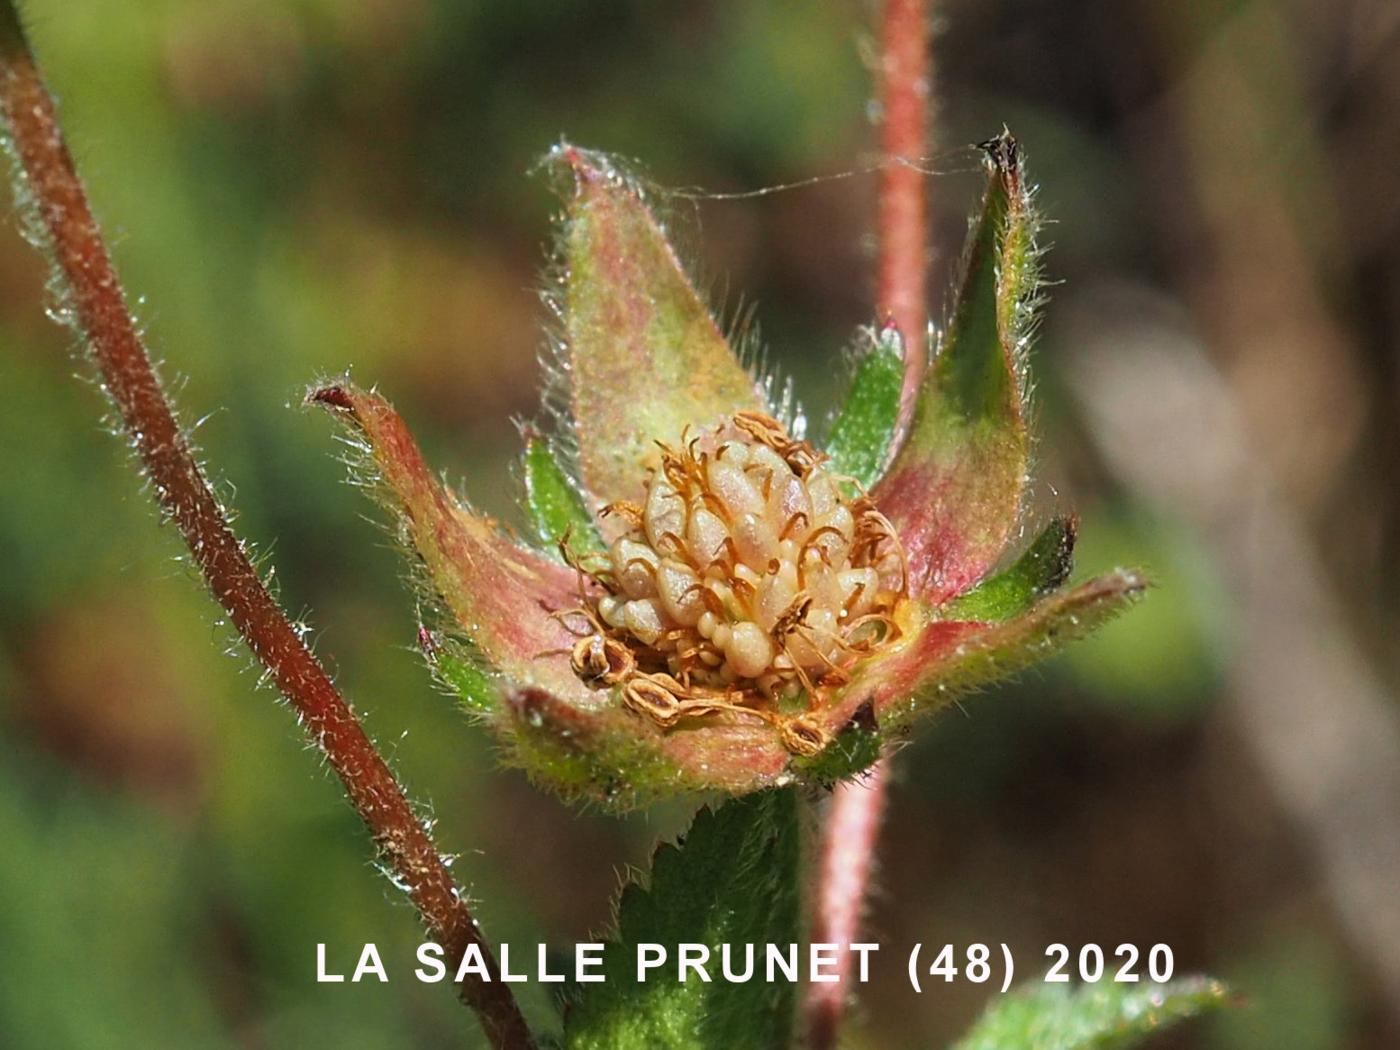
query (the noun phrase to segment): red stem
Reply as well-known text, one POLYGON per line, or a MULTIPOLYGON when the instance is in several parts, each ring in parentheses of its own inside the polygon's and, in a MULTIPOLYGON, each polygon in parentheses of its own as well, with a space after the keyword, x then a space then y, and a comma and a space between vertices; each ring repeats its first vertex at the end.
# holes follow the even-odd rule
MULTIPOLYGON (((884 807, 889 769, 888 758, 881 758, 861 780, 841 782, 834 791, 825 822, 818 878, 818 927, 813 936, 814 941, 844 946, 857 942, 884 807)), ((848 996, 847 988, 851 975, 852 953, 841 951, 838 955, 838 982, 809 984, 806 1005, 809 1050, 828 1050, 836 1045, 838 1031, 848 996)))
MULTIPOLYGON (((928 20, 925 0, 885 0, 880 36, 879 91, 883 119, 879 135, 884 162, 879 177, 878 212, 877 309, 896 323, 904 342, 906 355, 899 430, 908 428, 928 357, 926 291, 928 265, 925 184, 921 172, 900 160, 915 161, 925 153, 929 120, 930 77, 928 20)), ((833 793, 824 828, 817 893, 815 941, 845 946, 857 941, 886 798, 889 760, 882 757, 862 781, 840 783, 833 793)), ((810 985, 805 1006, 810 1050, 834 1048, 847 997, 850 953, 842 951, 841 981, 810 985)))
POLYGON ((901 422, 908 425, 917 391, 927 364, 927 331, 926 284, 928 267, 925 180, 921 172, 911 165, 927 151, 930 86, 928 21, 925 0, 886 0, 881 27, 880 61, 878 69, 881 110, 880 149, 884 161, 879 177, 877 228, 879 246, 876 289, 877 309, 894 321, 903 338, 906 356, 905 378, 901 397, 901 422))
POLYGON ((406 888, 429 934, 456 960, 474 944, 482 953, 494 978, 489 982, 471 974, 460 985, 461 998, 477 1012, 491 1045, 502 1050, 530 1050, 536 1044, 508 987, 499 982, 495 960, 438 852, 393 775, 349 707, 268 592, 210 490, 150 363, 56 120, 53 107, 11 4, 0 5, 0 105, 23 181, 67 291, 76 320, 153 485, 160 506, 178 528, 209 587, 255 655, 265 665, 311 737, 323 751, 369 831, 382 858, 406 888))

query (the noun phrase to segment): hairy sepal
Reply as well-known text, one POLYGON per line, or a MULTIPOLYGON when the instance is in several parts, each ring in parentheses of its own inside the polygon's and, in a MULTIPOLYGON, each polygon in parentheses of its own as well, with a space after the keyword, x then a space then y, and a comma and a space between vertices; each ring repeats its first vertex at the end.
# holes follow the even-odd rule
POLYGON ((1037 536, 1010 567, 984 580, 970 591, 954 599, 940 611, 944 619, 999 621, 1008 620, 1030 608, 1036 601, 1054 592, 1068 579, 1073 568, 1073 556, 1079 521, 1072 515, 1053 519, 1037 536))
POLYGON ((1041 600, 1021 615, 1002 623, 937 619, 934 611, 924 611, 929 618, 906 644, 865 665, 853 683, 843 692, 842 707, 853 711, 866 703, 872 705, 882 734, 901 732, 919 718, 937 711, 968 692, 1013 674, 1051 655, 1070 642, 1087 635, 1124 610, 1146 592, 1147 580, 1137 571, 1117 570, 1041 600))
POLYGON ((604 547, 594 516, 578 488, 563 466, 553 442, 531 428, 524 431, 525 448, 521 456, 519 471, 524 490, 522 503, 535 541, 553 557, 562 558, 560 544, 565 544, 571 552, 582 555, 600 552, 604 547))
POLYGON ((451 632, 465 638, 493 671, 513 682, 543 688, 581 704, 590 698, 570 669, 565 655, 573 637, 553 613, 579 605, 576 573, 516 543, 489 518, 472 512, 429 468, 407 427, 386 399, 344 382, 313 391, 308 399, 334 411, 361 439, 366 455, 356 467, 360 478, 397 517, 401 537, 417 556, 432 594, 452 614, 451 632))
POLYGON ((789 782, 788 755, 773 728, 738 716, 665 731, 623 710, 612 691, 590 689, 573 673, 566 653, 577 639, 553 613, 580 606, 576 572, 516 543, 486 518, 472 512, 430 471, 405 424, 383 398, 345 383, 313 390, 308 400, 331 409, 353 428, 366 455, 358 473, 397 517, 402 537, 421 565, 428 604, 441 606, 450 617, 439 634, 420 631, 420 639, 436 676, 500 734, 506 760, 525 769, 537 783, 569 797, 581 797, 624 808, 670 794, 712 790, 737 795, 789 782))
POLYGON ((568 202, 560 240, 560 286, 553 291, 562 322, 563 362, 582 484, 598 503, 641 499, 646 468, 656 463, 656 441, 678 444, 687 427, 703 429, 740 410, 769 411, 760 384, 744 369, 686 272, 636 182, 606 156, 562 143, 548 154, 545 165, 561 174, 568 202))
POLYGON ((949 323, 922 384, 909 433, 874 495, 902 538, 909 563, 911 593, 936 606, 969 589, 995 565, 1016 525, 1029 464, 1026 353, 1036 294, 1036 218, 1023 177, 1018 148, 1008 133, 984 145, 989 180, 980 208, 971 225, 960 285, 949 323))
POLYGON ((903 346, 896 326, 890 324, 878 329, 863 330, 859 338, 850 384, 843 402, 834 419, 823 450, 831 457, 833 470, 867 489, 878 480, 887 462, 896 430, 904 364, 903 346))

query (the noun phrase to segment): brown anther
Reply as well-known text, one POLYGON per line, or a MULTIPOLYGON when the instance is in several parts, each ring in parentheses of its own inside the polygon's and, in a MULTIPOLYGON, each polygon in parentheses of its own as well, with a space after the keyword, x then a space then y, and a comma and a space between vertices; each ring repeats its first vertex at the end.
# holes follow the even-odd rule
POLYGON ((741 411, 734 416, 733 421, 735 425, 758 441, 768 446, 781 454, 792 440, 781 423, 772 417, 762 413, 751 411, 741 411))
POLYGON ((785 610, 778 617, 771 632, 772 637, 780 643, 802 624, 813 603, 813 598, 804 592, 798 594, 785 610))
POLYGON ((614 685, 630 677, 636 669, 636 660, 631 650, 619 640, 600 634, 594 634, 575 643, 570 652, 571 666, 577 676, 586 683, 593 686, 614 685))
POLYGON ((795 442, 781 454, 787 463, 799 477, 805 477, 809 474, 825 459, 803 443, 795 442))
POLYGON ((687 587, 681 594, 680 599, 683 602, 688 601, 692 595, 700 595, 703 603, 705 589, 703 583, 697 582, 687 587))
POLYGON ((804 757, 812 757, 824 750, 830 742, 830 736, 814 719, 807 715, 800 715, 778 723, 780 737, 784 747, 794 754, 804 757))
POLYGON ((740 561, 737 545, 731 536, 726 536, 716 549, 714 563, 722 564, 727 568, 731 568, 740 561))
POLYGON ((599 516, 604 518, 616 516, 625 520, 629 526, 635 529, 642 529, 644 522, 644 509, 639 505, 633 502, 625 500, 618 500, 605 505, 599 512, 599 516))
POLYGON ((711 588, 701 584, 701 599, 707 610, 717 617, 722 617, 726 615, 727 611, 720 596, 711 588))
POLYGON ((659 652, 671 652, 676 650, 678 643, 689 640, 693 633, 687 628, 673 628, 662 633, 658 638, 655 647, 659 652))
POLYGON ((684 714, 683 706, 676 693, 683 690, 679 682, 667 675, 638 675, 634 676, 623 685, 621 698, 624 707, 664 728, 672 727, 684 714))
POLYGON ((579 638, 586 638, 604 630, 592 609, 585 606, 578 608, 548 611, 549 618, 556 621, 569 633, 579 638), (567 620, 571 617, 579 617, 586 626, 571 625, 567 620))
POLYGON ((677 558, 693 566, 693 560, 683 539, 673 532, 667 531, 658 539, 658 551, 668 556, 677 558), (666 550, 660 550, 663 546, 666 550))

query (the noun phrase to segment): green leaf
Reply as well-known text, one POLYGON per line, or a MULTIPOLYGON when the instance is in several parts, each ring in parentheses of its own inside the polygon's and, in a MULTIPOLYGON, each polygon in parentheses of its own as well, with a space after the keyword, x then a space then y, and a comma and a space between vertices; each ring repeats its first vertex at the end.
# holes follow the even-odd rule
POLYGON ((982 582, 972 590, 952 601, 940 611, 944 618, 962 620, 1003 621, 1016 616, 1059 587, 1071 574, 1078 523, 1074 516, 1053 519, 1010 568, 982 582))
POLYGON ((1026 355, 1036 293, 1035 216, 1023 178, 1018 147, 1009 133, 984 144, 990 181, 970 231, 962 279, 952 316, 920 390, 909 434, 873 495, 905 543, 912 593, 936 606, 969 589, 997 563, 1017 521, 1030 456, 1026 414, 1026 355))
POLYGON ((606 156, 564 144, 551 151, 545 163, 569 176, 570 195, 560 245, 563 275, 557 304, 563 323, 565 366, 583 486, 600 503, 644 498, 645 467, 656 463, 655 441, 678 443, 687 427, 705 428, 740 410, 768 410, 759 386, 740 363, 681 265, 661 225, 647 205, 638 184, 606 156))
POLYGON ((864 489, 874 486, 887 461, 897 422, 904 367, 903 347, 897 327, 888 325, 879 330, 862 331, 862 341, 870 344, 859 356, 846 398, 831 428, 825 448, 837 473, 854 478, 864 489))
POLYGON ((589 512, 578 489, 559 463, 549 440, 535 432, 527 432, 525 449, 520 462, 525 491, 524 505, 534 536, 543 547, 552 552, 556 550, 559 541, 567 536, 570 548, 578 554, 594 553, 604 548, 593 517, 589 512))
POLYGON ((1183 1020, 1228 1004, 1229 990, 1220 982, 1205 978, 1186 978, 1164 984, 1132 984, 1106 983, 1072 988, 1068 985, 1035 983, 997 999, 953 1050, 1113 1050, 1135 1046, 1144 1039, 1183 1020))
MULTIPOLYGON (((740 1047, 787 1047, 792 1037, 795 986, 788 981, 763 981, 763 946, 799 943, 799 840, 796 790, 787 787, 730 801, 717 810, 701 809, 681 844, 661 846, 654 856, 649 889, 633 884, 624 889, 618 907, 618 930, 604 952, 604 983, 580 985, 566 1017, 565 1043, 569 1050, 733 1050, 740 1047), (721 978, 718 945, 756 945, 754 980, 733 984, 721 978), (710 983, 701 983, 692 972, 685 983, 677 981, 676 946, 684 942, 711 946, 710 983), (650 971, 646 983, 636 983, 637 944, 656 943, 668 947, 668 966, 650 971)), ((742 954, 733 961, 742 973, 742 954)))

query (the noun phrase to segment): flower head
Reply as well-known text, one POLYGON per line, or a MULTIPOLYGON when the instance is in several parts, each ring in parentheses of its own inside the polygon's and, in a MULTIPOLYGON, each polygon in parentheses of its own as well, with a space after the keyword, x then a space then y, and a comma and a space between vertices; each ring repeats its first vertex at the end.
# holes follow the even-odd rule
POLYGON ((790 751, 808 756, 820 752, 828 741, 822 726, 804 716, 850 680, 853 667, 900 636, 896 618, 908 594, 903 554, 892 526, 866 494, 846 492, 827 458, 773 418, 746 410, 701 435, 684 434, 678 447, 659 442, 660 465, 649 470, 643 504, 620 501, 603 507, 603 515, 624 518, 627 528, 597 560, 568 559, 593 586, 580 614, 586 622, 572 655, 574 670, 589 684, 620 687, 623 705, 666 726, 680 719, 723 710, 765 720, 777 726, 790 751), (797 714, 786 710, 799 700, 797 714))
POLYGON ((705 789, 739 793, 804 777, 827 780, 857 772, 915 720, 970 688, 1011 672, 1097 625, 1143 591, 1140 575, 1122 570, 1066 591, 1076 528, 1073 518, 1054 519, 1018 557, 1004 558, 1020 527, 1029 456, 1026 361, 1036 290, 1035 218, 1014 140, 1006 133, 985 145, 989 186, 971 228, 958 295, 907 426, 896 432, 904 354, 892 325, 862 333, 849 394, 820 447, 807 440, 769 383, 746 371, 681 267, 640 186, 603 156, 561 144, 546 160, 568 185, 556 285, 548 300, 559 318, 557 386, 565 425, 552 437, 526 427, 522 472, 533 543, 522 542, 471 509, 430 473, 402 421, 381 397, 343 382, 315 389, 309 398, 342 414, 352 426, 363 461, 423 570, 424 590, 440 621, 419 633, 436 674, 498 730, 510 758, 558 790, 622 804, 674 791, 705 789))

